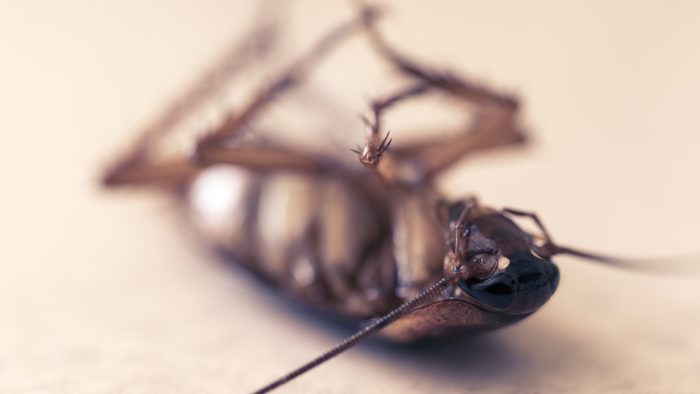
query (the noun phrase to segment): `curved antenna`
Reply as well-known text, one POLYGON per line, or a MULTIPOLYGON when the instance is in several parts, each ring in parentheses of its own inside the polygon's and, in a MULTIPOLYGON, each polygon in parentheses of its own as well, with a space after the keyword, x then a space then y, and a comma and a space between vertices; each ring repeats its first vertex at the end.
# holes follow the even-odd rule
POLYGON ((414 297, 382 317, 377 319, 369 325, 361 329, 341 342, 333 348, 258 390, 253 394, 263 394, 277 388, 338 355, 407 314, 422 303, 428 300, 448 285, 452 279, 456 277, 457 273, 444 277, 437 282, 414 297))

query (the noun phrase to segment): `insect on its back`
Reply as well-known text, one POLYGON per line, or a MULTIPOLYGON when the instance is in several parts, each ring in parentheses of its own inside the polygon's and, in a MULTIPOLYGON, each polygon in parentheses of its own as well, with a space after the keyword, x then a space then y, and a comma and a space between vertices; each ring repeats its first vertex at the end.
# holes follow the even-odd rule
MULTIPOLYGON (((187 208, 192 219, 212 245, 284 293, 329 311, 371 323, 330 351, 260 390, 269 391, 345 350, 377 331, 393 339, 406 341, 450 333, 497 328, 520 320, 542 307, 557 290, 559 271, 550 258, 562 252, 613 265, 619 261, 556 245, 536 215, 521 210, 488 208, 471 196, 448 202, 434 187, 435 178, 463 158, 480 152, 523 145, 526 139, 518 121, 518 100, 442 70, 434 70, 394 50, 376 30, 377 10, 364 7, 357 18, 333 30, 239 108, 230 111, 217 128, 197 141, 192 154, 159 161, 153 155, 161 138, 173 129, 180 115, 196 110, 206 96, 215 94, 214 76, 229 73, 227 58, 210 71, 163 115, 106 174, 103 183, 108 186, 153 186, 172 193, 187 208), (406 80, 404 87, 371 101, 367 117, 362 118, 367 129, 365 146, 353 149, 361 164, 349 165, 343 160, 268 142, 250 142, 241 135, 277 101, 304 81, 313 68, 346 37, 362 31, 376 52, 406 80), (382 116, 391 108, 435 92, 461 104, 469 111, 471 123, 448 137, 394 143, 382 129, 382 116), (526 233, 514 221, 515 217, 530 220, 540 229, 537 234, 526 233)), ((255 30, 248 41, 267 44, 260 49, 270 48, 271 33, 266 27, 255 30)), ((245 58, 244 51, 233 50, 231 58, 245 58)))
POLYGON ((391 230, 390 216, 386 210, 388 201, 374 189, 377 185, 358 179, 346 179, 324 175, 316 176, 282 170, 264 175, 235 167, 222 165, 208 168, 196 177, 189 187, 188 198, 194 220, 220 250, 285 292, 329 310, 356 317, 370 317, 382 312, 395 304, 396 266, 390 258, 391 230), (211 201, 213 195, 219 201, 211 201))

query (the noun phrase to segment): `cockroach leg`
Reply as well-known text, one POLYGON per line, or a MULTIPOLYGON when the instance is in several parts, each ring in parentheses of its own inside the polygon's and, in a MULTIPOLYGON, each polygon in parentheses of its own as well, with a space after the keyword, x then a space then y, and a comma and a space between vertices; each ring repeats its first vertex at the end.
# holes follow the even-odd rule
MULTIPOLYGON (((365 146, 361 149, 352 150, 359 155, 360 162, 368 168, 376 170, 382 158, 387 151, 392 141, 388 130, 382 139, 382 115, 385 110, 403 100, 423 94, 429 91, 431 87, 427 84, 423 83, 416 83, 393 94, 383 98, 378 98, 373 100, 370 105, 370 112, 371 120, 364 116, 360 116, 367 128, 367 138, 365 146)), ((386 171, 379 170, 381 175, 385 178, 392 178, 386 171)))
POLYGON ((167 163, 153 163, 152 152, 157 141, 173 130, 181 118, 201 105, 205 99, 215 93, 222 84, 217 84, 223 77, 230 78, 245 65, 251 56, 245 56, 249 51, 251 42, 264 43, 258 47, 258 54, 270 46, 269 27, 256 29, 249 39, 245 40, 207 72, 182 96, 167 108, 153 124, 145 128, 132 148, 114 165, 108 170, 103 178, 103 184, 110 186, 129 184, 163 184, 180 186, 198 172, 201 165, 222 162, 264 169, 288 165, 293 168, 311 169, 318 167, 318 163, 307 155, 282 150, 249 148, 224 148, 222 143, 234 138, 253 117, 258 114, 276 98, 299 84, 322 58, 342 41, 367 23, 372 23, 379 14, 376 9, 368 8, 360 19, 357 18, 334 29, 324 37, 307 53, 294 63, 279 77, 253 97, 242 110, 229 114, 215 131, 202 138, 195 148, 194 160, 177 159, 167 163), (272 160, 269 164, 264 164, 265 158, 272 160), (237 67, 232 67, 232 60, 236 60, 237 67))
MULTIPOLYGON (((296 86, 306 78, 313 67, 317 65, 319 61, 343 40, 359 29, 364 21, 356 18, 330 32, 305 54, 290 66, 268 86, 260 90, 241 111, 230 114, 215 131, 205 136, 198 141, 193 154, 192 161, 200 166, 223 163, 238 165, 253 169, 262 170, 284 169, 317 172, 328 167, 319 158, 312 155, 287 149, 282 149, 267 147, 253 147, 237 146, 228 144, 252 119, 256 115, 272 103, 274 99, 296 86)), ((373 21, 378 14, 369 10, 369 14, 373 21)))
POLYGON ((450 96, 473 105, 477 114, 476 121, 465 129, 466 133, 462 132, 451 138, 440 138, 413 144, 403 145, 391 150, 398 161, 414 161, 426 178, 433 177, 470 153, 497 147, 517 145, 524 143, 526 138, 517 124, 518 100, 514 97, 499 93, 478 84, 470 82, 452 73, 433 70, 407 57, 390 47, 379 33, 375 26, 368 23, 365 28, 374 47, 383 58, 393 65, 401 72, 427 86, 424 90, 432 89, 446 93, 450 96))
POLYGON ((392 149, 392 153, 397 161, 405 163, 414 163, 413 167, 421 169, 421 175, 424 181, 433 178, 460 160, 473 153, 503 147, 521 145, 524 141, 524 137, 520 132, 514 131, 516 127, 511 116, 495 112, 484 114, 480 114, 474 123, 465 128, 466 133, 460 131, 455 136, 399 145, 392 149))
POLYGON ((262 171, 281 170, 298 171, 312 173, 328 172, 332 170, 332 163, 325 161, 322 157, 307 153, 284 148, 245 146, 206 145, 198 147, 192 159, 196 165, 202 167, 217 164, 229 164, 244 167, 249 169, 262 171))
POLYGON ((542 245, 535 245, 537 253, 546 258, 550 258, 552 256, 561 252, 560 248, 553 242, 550 234, 536 213, 509 208, 503 208, 502 211, 514 216, 526 217, 532 220, 541 232, 542 240, 542 245))
POLYGON ((236 42, 202 74, 194 82, 185 92, 170 103, 153 122, 143 128, 135 142, 106 172, 103 178, 103 184, 107 186, 134 184, 181 185, 199 170, 184 160, 178 159, 160 163, 154 163, 151 157, 158 141, 174 130, 181 120, 191 114, 225 86, 221 81, 230 80, 251 64, 254 60, 262 58, 270 53, 274 47, 278 33, 277 24, 269 21, 269 2, 263 2, 259 14, 258 21, 245 39, 236 42))
POLYGON ((377 29, 371 18, 367 18, 364 26, 372 45, 383 58, 403 73, 412 78, 426 83, 436 88, 462 98, 477 105, 484 106, 494 106, 508 108, 514 113, 518 108, 518 100, 514 97, 504 94, 497 93, 487 87, 467 81, 453 73, 443 70, 434 70, 411 59, 393 48, 386 42, 377 29))
POLYGON ((375 8, 368 8, 363 13, 361 18, 356 18, 334 29, 328 33, 320 40, 306 53, 292 64, 267 86, 260 90, 246 106, 243 110, 230 114, 222 123, 220 127, 200 140, 199 145, 217 144, 217 142, 231 139, 256 115, 280 96, 298 85, 307 78, 313 68, 332 50, 340 43, 366 24, 372 25, 380 14, 375 8))
POLYGON ((122 162, 117 166, 112 167, 103 179, 103 184, 110 187, 124 185, 141 185, 160 186, 168 188, 178 188, 200 170, 188 162, 174 160, 167 162, 154 164, 137 158, 122 162))

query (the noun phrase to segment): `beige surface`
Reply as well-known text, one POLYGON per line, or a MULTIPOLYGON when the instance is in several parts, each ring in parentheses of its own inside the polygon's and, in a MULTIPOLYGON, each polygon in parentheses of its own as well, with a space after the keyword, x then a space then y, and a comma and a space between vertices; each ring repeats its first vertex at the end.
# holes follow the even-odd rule
MULTIPOLYGON (((0 180, 0 393, 220 393, 248 391, 331 346, 345 333, 290 305, 238 273, 227 270, 180 230, 180 222, 166 201, 141 193, 104 194, 94 183, 101 166, 156 109, 244 28, 249 11, 230 1, 164 2, 29 1, 0 4, 0 128, 0 180)), ((440 6, 408 1, 396 6, 384 25, 390 39, 417 54, 519 92, 525 100, 526 119, 536 139, 529 151, 465 162, 444 181, 454 195, 474 191, 487 203, 537 210, 560 241, 623 255, 660 256, 697 252, 700 215, 699 143, 700 55, 698 49, 700 2, 587 2, 571 3, 541 1, 512 4, 441 2, 440 6)), ((634 392, 691 393, 700 390, 700 290, 699 280, 661 278, 617 271, 561 257, 562 280, 559 292, 542 311, 519 325, 473 340, 411 348, 368 343, 289 385, 286 392, 573 392, 634 392)), ((386 90, 381 67, 372 70, 358 41, 322 70, 323 87, 343 99, 351 119, 371 94, 386 90)), ((349 15, 348 4, 315 1, 293 8, 291 48, 300 48, 324 28, 349 15)))

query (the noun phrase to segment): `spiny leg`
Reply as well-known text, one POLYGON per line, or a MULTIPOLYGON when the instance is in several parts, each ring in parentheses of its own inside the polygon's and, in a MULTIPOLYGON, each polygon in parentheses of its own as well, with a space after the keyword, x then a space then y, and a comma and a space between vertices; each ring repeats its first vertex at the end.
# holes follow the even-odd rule
MULTIPOLYGON (((285 148, 263 147, 244 147, 227 144, 256 114, 273 102, 275 98, 294 87, 307 77, 313 67, 331 50, 344 39, 362 27, 366 21, 360 18, 356 18, 332 31, 323 38, 308 52, 288 68, 267 87, 259 91, 242 111, 230 114, 216 131, 207 135, 198 142, 191 160, 201 166, 222 163, 239 165, 260 170, 277 169, 286 169, 306 171, 324 171, 330 164, 318 156, 285 148)), ((369 17, 373 22, 378 16, 378 12, 373 9, 368 9, 369 17)))
POLYGON ((422 182, 428 180, 469 153, 477 151, 481 151, 524 142, 524 136, 516 130, 514 114, 500 112, 490 108, 484 108, 474 122, 466 128, 469 132, 462 132, 453 137, 432 139, 415 143, 405 143, 388 150, 391 140, 388 132, 381 138, 381 125, 384 112, 400 102, 439 89, 424 82, 419 82, 385 98, 372 101, 370 106, 371 120, 363 117, 363 121, 367 127, 367 142, 363 148, 353 149, 353 152, 357 153, 362 164, 378 173, 386 181, 398 181, 401 176, 395 168, 404 164, 412 164, 412 171, 417 178, 408 181, 413 182, 422 182))
POLYGON ((368 23, 366 29, 373 45, 379 54, 404 74, 448 95, 476 106, 477 110, 476 121, 455 137, 435 139, 415 144, 400 146, 391 151, 399 161, 415 161, 422 170, 424 179, 433 177, 471 152, 504 146, 520 144, 526 140, 517 123, 518 101, 513 97, 498 93, 481 85, 469 82, 451 73, 436 71, 424 66, 391 48, 381 36, 375 26, 368 23))
POLYGON ((390 145, 392 141, 388 131, 382 139, 381 135, 382 115, 385 110, 400 102, 409 98, 424 94, 430 90, 430 86, 424 83, 416 83, 393 94, 383 98, 373 100, 370 105, 370 112, 371 120, 363 116, 361 117, 367 128, 367 137, 365 147, 351 150, 357 153, 362 164, 369 168, 374 170, 380 162, 390 145))
POLYGON ((216 146, 219 142, 227 140, 235 136, 244 125, 263 109, 273 102, 275 98, 295 87, 306 78, 312 69, 333 49, 341 42, 366 24, 373 24, 379 15, 377 9, 367 9, 363 15, 365 19, 357 18, 333 30, 325 36, 308 52, 290 66, 278 77, 266 87, 260 90, 242 111, 231 113, 217 130, 201 139, 198 144, 198 148, 205 148, 209 146, 216 146))
POLYGON ((194 82, 185 92, 170 103, 153 122, 144 127, 135 141, 122 157, 106 171, 102 183, 108 186, 128 184, 153 184, 178 185, 197 172, 196 168, 184 160, 173 160, 161 163, 153 163, 152 155, 157 141, 173 131, 182 119, 190 115, 207 100, 220 92, 226 85, 220 82, 234 78, 254 61, 268 55, 272 50, 277 40, 279 23, 269 19, 280 14, 270 12, 270 1, 263 1, 260 6, 254 27, 245 40, 237 41, 198 78, 194 82))
MULTIPOLYGON (((182 113, 190 111, 216 90, 211 85, 211 81, 220 74, 223 65, 219 64, 203 76, 198 84, 167 110, 154 125, 146 129, 128 155, 109 170, 103 180, 104 185, 171 183, 179 184, 198 172, 202 166, 222 162, 252 167, 257 169, 280 168, 290 165, 302 168, 314 167, 318 165, 315 157, 311 157, 299 152, 293 152, 280 149, 242 148, 230 148, 225 143, 237 135, 249 121, 271 103, 274 99, 300 83, 317 63, 332 49, 343 40, 359 29, 365 21, 355 19, 331 31, 321 39, 311 50, 294 63, 279 77, 253 97, 242 110, 230 113, 214 132, 199 140, 190 161, 184 158, 167 163, 153 163, 150 157, 155 140, 163 136, 173 129, 182 113), (273 159, 269 164, 262 163, 262 158, 273 159), (235 157, 238 152, 242 157, 235 157)), ((368 8, 367 13, 373 21, 378 14, 375 10, 368 8)))

